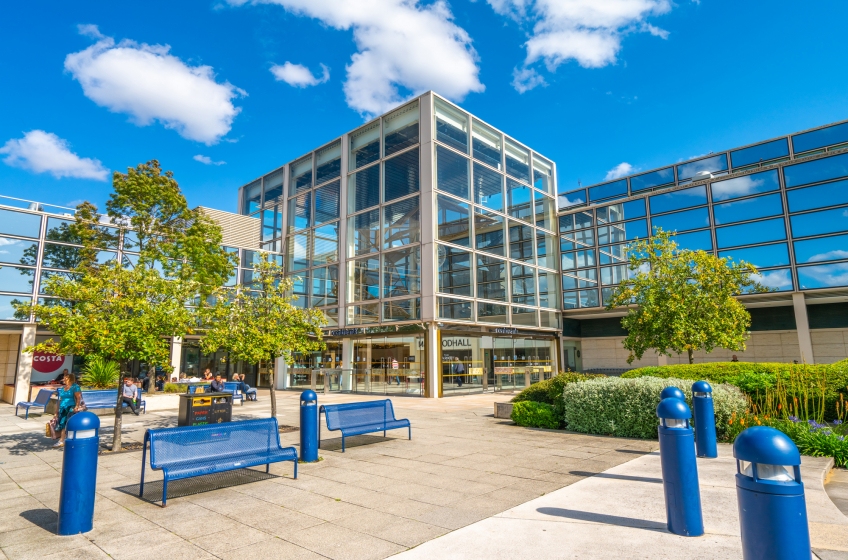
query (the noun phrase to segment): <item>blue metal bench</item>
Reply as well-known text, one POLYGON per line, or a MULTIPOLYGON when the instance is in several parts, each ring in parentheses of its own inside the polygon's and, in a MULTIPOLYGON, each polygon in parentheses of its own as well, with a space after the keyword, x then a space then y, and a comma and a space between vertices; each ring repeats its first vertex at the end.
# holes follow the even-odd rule
POLYGON ((51 397, 55 392, 54 390, 46 389, 40 389, 34 401, 28 402, 21 402, 17 403, 15 413, 16 417, 18 414, 18 408, 21 407, 25 408, 25 419, 28 419, 28 414, 31 408, 41 408, 43 414, 46 408, 46 407, 49 402, 51 397))
POLYGON ((233 401, 238 400, 242 406, 244 402, 244 395, 239 392, 240 383, 232 382, 224 382, 225 392, 232 393, 233 397, 233 401))
POLYGON ((187 386, 188 392, 188 394, 196 394, 197 388, 202 387, 204 393, 209 391, 210 385, 211 384, 193 384, 187 386))
MULTIPOLYGON (((339 430, 342 434, 342 452, 345 452, 345 437, 383 431, 385 438, 386 430, 407 427, 409 431, 409 437, 411 441, 411 425, 408 419, 395 419, 391 400, 382 400, 320 406, 319 413, 324 412, 328 430, 339 430)), ((319 423, 319 446, 320 444, 320 421, 319 423)))
POLYGON ((297 479, 297 450, 293 447, 284 448, 280 445, 278 424, 276 418, 269 418, 208 425, 155 429, 149 429, 145 432, 139 497, 143 497, 145 466, 148 442, 150 446, 150 467, 155 470, 162 470, 164 475, 162 502, 162 507, 166 506, 168 481, 194 477, 266 464, 266 474, 272 462, 294 461, 294 478, 297 479))
MULTIPOLYGON (((81 392, 82 399, 85 404, 87 409, 115 409, 117 401, 117 395, 116 390, 108 389, 110 390, 93 390, 81 392)), ((146 401, 141 396, 141 391, 139 391, 139 408, 146 414, 146 401)), ((123 403, 123 407, 129 408, 128 403, 123 403)))

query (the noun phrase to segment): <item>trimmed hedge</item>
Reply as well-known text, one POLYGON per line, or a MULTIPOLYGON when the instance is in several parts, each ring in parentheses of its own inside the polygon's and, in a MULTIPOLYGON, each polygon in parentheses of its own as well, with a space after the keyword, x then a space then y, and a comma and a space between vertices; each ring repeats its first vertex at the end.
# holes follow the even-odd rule
POLYGON ((601 374, 586 374, 571 372, 562 372, 552 378, 535 383, 526 388, 513 398, 511 402, 515 403, 524 402, 531 402, 544 403, 553 406, 554 414, 561 422, 564 416, 563 399, 563 390, 566 385, 570 383, 581 382, 590 379, 606 377, 601 374))
POLYGON ((807 365, 802 364, 741 362, 723 362, 646 367, 631 370, 623 374, 622 378, 637 378, 647 376, 663 378, 675 378, 694 381, 704 379, 713 384, 727 383, 737 386, 746 394, 755 400, 764 393, 765 389, 774 389, 778 377, 785 383, 792 377, 806 380, 814 392, 818 379, 825 378, 825 418, 830 419, 836 417, 836 404, 841 394, 848 401, 848 359, 832 364, 807 365))
MULTIPOLYGON (((563 392, 564 420, 569 430, 602 435, 656 439, 658 423, 656 408, 659 403, 661 391, 668 386, 676 386, 685 393, 688 405, 692 406, 691 382, 682 379, 647 377, 632 379, 610 377, 603 379, 596 379, 566 385, 563 392)), ((739 389, 729 384, 713 384, 713 397, 716 416, 717 437, 722 438, 734 413, 738 416, 746 413, 747 401, 739 389)))
POLYGON ((531 401, 523 401, 514 403, 511 415, 511 419, 519 426, 555 429, 559 427, 560 422, 554 412, 554 407, 546 403, 531 401))

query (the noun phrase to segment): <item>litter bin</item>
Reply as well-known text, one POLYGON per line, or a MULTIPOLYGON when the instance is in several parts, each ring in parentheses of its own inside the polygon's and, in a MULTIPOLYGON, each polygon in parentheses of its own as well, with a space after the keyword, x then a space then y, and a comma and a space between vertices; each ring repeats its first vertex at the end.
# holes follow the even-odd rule
POLYGON ((756 426, 743 431, 735 440, 733 450, 737 463, 736 483, 743 553, 744 560, 762 559, 781 560, 811 558, 811 549, 803 483, 800 474, 801 456, 796 446, 788 436, 776 429, 764 426, 756 426))
POLYGON ((213 424, 232 421, 232 403, 233 397, 232 393, 201 393, 199 394, 179 394, 180 402, 178 420, 178 426, 189 426, 213 424))

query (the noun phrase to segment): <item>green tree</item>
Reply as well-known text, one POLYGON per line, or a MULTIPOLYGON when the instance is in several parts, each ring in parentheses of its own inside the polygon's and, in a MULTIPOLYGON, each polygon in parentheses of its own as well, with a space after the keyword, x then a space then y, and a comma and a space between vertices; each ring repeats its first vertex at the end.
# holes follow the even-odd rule
POLYGON ((756 281, 757 269, 751 264, 718 257, 704 251, 681 250, 670 238, 673 234, 657 228, 653 236, 645 240, 637 240, 627 246, 630 277, 619 284, 608 303, 607 309, 625 306, 630 308, 620 324, 629 332, 622 345, 631 352, 627 363, 641 358, 646 350, 652 348, 661 355, 686 352, 690 363, 694 363, 694 351, 702 349, 709 352, 718 347, 734 350, 744 350, 751 319, 746 309, 734 296, 742 293, 757 293, 770 291, 756 281))
POLYGON ((272 416, 276 418, 276 401, 273 362, 278 357, 283 357, 287 364, 293 364, 294 354, 323 350, 324 346, 321 327, 327 324, 327 319, 321 310, 299 308, 291 304, 297 297, 291 295, 292 281, 284 276, 280 266, 263 253, 254 267, 252 287, 245 285, 234 288, 220 287, 214 294, 214 304, 204 309, 202 313, 205 336, 200 343, 204 352, 211 353, 220 350, 229 350, 232 359, 254 364, 269 363, 271 372, 270 385, 272 416))

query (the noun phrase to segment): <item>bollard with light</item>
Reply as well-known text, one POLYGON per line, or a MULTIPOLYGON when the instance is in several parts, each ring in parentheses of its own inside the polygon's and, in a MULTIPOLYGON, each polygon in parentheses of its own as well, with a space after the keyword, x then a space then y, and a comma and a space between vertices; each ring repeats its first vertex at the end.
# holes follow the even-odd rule
POLYGON ((317 403, 317 394, 311 390, 307 390, 302 392, 300 399, 300 441, 301 461, 309 463, 318 461, 318 453, 319 441, 318 437, 319 423, 319 411, 317 403))
POLYGON ((668 386, 661 391, 660 398, 662 400, 668 398, 676 398, 682 401, 686 402, 685 396, 682 390, 675 386, 668 386))
POLYGON ((695 429, 696 453, 698 457, 711 458, 718 458, 714 407, 712 396, 712 389, 709 383, 705 381, 697 381, 692 386, 695 429))
POLYGON ((72 535, 89 532, 93 527, 93 521, 99 446, 99 434, 100 420, 94 413, 83 411, 70 417, 67 423, 62 468, 59 504, 58 527, 58 535, 72 535))
POLYGON ((660 453, 668 530, 677 535, 694 537, 703 535, 704 531, 696 459, 694 451, 694 434, 689 422, 691 411, 683 400, 676 398, 664 398, 655 410, 660 422, 658 430, 659 434, 660 453))

